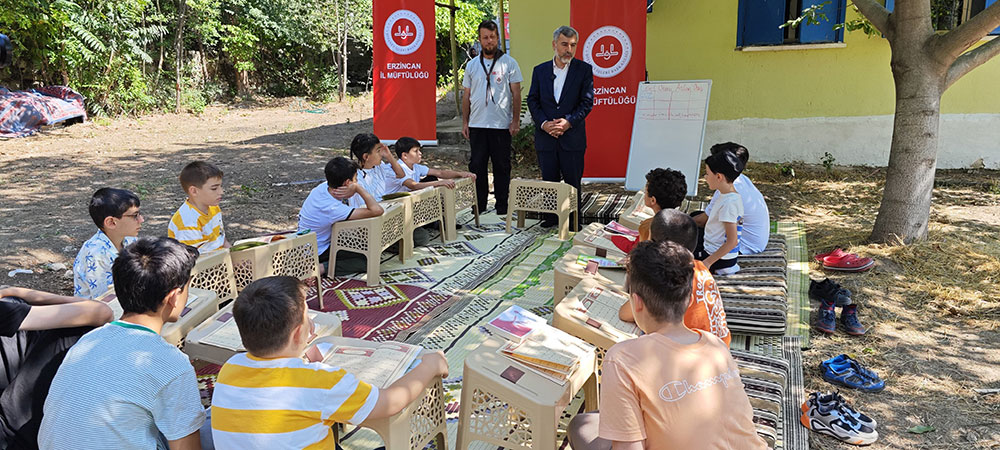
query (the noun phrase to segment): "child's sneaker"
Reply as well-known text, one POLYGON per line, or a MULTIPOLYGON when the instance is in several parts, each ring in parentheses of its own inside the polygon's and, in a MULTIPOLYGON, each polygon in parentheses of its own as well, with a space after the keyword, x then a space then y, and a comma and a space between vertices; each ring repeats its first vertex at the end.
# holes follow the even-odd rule
POLYGON ((869 427, 873 429, 877 429, 877 423, 874 419, 855 409, 840 395, 838 391, 834 393, 829 391, 824 393, 818 392, 811 393, 801 407, 802 413, 807 413, 810 406, 822 405, 826 408, 837 406, 842 408, 842 413, 849 415, 861 424, 869 427))
POLYGON ((875 372, 863 367, 856 361, 845 354, 842 354, 830 359, 822 362, 820 366, 824 380, 833 384, 845 387, 871 392, 878 392, 884 390, 884 381, 880 379, 875 372))
POLYGON ((860 322, 857 315, 857 305, 850 305, 844 307, 841 313, 840 322, 847 334, 855 336, 865 335, 866 329, 860 322))
POLYGON ((803 412, 799 419, 803 426, 818 433, 825 434, 854 445, 868 445, 874 443, 878 437, 878 433, 874 428, 861 423, 851 415, 845 412, 845 408, 840 407, 839 403, 824 404, 817 401, 811 403, 808 401, 802 405, 803 412))
POLYGON ((836 312, 832 303, 824 303, 819 309, 819 313, 814 327, 819 331, 828 334, 833 334, 836 329, 836 312))
POLYGON ((833 302, 837 306, 846 306, 852 304, 851 293, 848 289, 843 288, 837 283, 827 278, 821 281, 811 280, 810 286, 808 291, 810 297, 825 303, 833 302))

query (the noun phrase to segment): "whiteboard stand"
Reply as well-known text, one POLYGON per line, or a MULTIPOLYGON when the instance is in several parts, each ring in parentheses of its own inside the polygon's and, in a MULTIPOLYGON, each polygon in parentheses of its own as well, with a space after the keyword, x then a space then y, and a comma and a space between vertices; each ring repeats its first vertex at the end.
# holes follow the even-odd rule
POLYGON ((639 83, 625 183, 625 189, 636 192, 644 188, 646 175, 652 168, 668 168, 680 171, 685 175, 687 186, 687 197, 696 195, 702 162, 701 158, 710 96, 711 80, 689 80, 685 81, 644 81, 639 83))

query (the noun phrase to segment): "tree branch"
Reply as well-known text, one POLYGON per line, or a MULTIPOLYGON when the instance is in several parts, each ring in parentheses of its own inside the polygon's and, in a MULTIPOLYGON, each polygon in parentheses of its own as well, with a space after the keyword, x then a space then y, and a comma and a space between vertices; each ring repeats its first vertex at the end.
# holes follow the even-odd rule
POLYGON ((889 26, 889 11, 874 0, 853 0, 853 4, 861 13, 879 32, 888 37, 890 31, 889 26))
POLYGON ((1000 54, 1000 37, 993 39, 985 44, 961 55, 951 65, 948 69, 944 89, 950 87, 953 83, 972 70, 994 57, 1000 54))
POLYGON ((967 50, 994 29, 1000 26, 1000 2, 997 2, 974 16, 964 23, 940 37, 937 41, 935 52, 940 59, 947 61, 954 61, 967 50))

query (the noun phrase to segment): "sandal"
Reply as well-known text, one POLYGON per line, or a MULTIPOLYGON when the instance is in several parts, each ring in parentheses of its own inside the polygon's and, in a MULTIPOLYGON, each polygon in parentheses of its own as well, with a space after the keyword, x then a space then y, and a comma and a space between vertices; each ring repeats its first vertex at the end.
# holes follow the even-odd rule
POLYGON ((848 272, 862 272, 870 269, 874 264, 874 259, 866 257, 862 258, 855 254, 845 254, 839 257, 829 256, 823 259, 823 269, 848 272))
POLYGON ((833 250, 829 252, 815 255, 814 257, 818 262, 823 263, 825 258, 830 256, 837 257, 841 257, 847 254, 838 247, 833 250))

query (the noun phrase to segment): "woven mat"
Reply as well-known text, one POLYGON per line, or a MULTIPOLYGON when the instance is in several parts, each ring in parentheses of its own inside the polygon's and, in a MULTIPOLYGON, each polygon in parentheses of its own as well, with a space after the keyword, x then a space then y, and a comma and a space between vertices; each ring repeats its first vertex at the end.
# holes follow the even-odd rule
POLYGON ((590 192, 584 192, 582 195, 581 224, 588 224, 594 222, 606 224, 618 219, 625 209, 627 203, 631 197, 630 195, 618 194, 609 194, 590 192))
MULTIPOLYGON (((476 287, 503 268, 508 261, 520 254, 542 234, 551 234, 551 230, 542 230, 534 220, 527 220, 524 229, 506 233, 504 221, 492 209, 480 216, 480 226, 475 226, 471 211, 466 210, 459 214, 458 222, 464 225, 459 231, 457 240, 441 243, 438 232, 430 233, 432 238, 428 246, 415 248, 413 257, 401 264, 397 255, 384 252, 380 269, 382 285, 368 287, 361 274, 342 278, 324 279, 324 311, 337 313, 342 322, 344 336, 361 338, 376 341, 405 340, 428 324, 443 316, 463 298, 463 294, 476 287)), ((314 290, 310 290, 307 301, 312 309, 320 309, 314 290)))
POLYGON ((803 349, 809 348, 810 310, 808 291, 810 282, 809 255, 804 224, 800 222, 778 222, 772 224, 772 231, 785 236, 787 269, 787 295, 788 303, 786 336, 798 336, 803 349))

